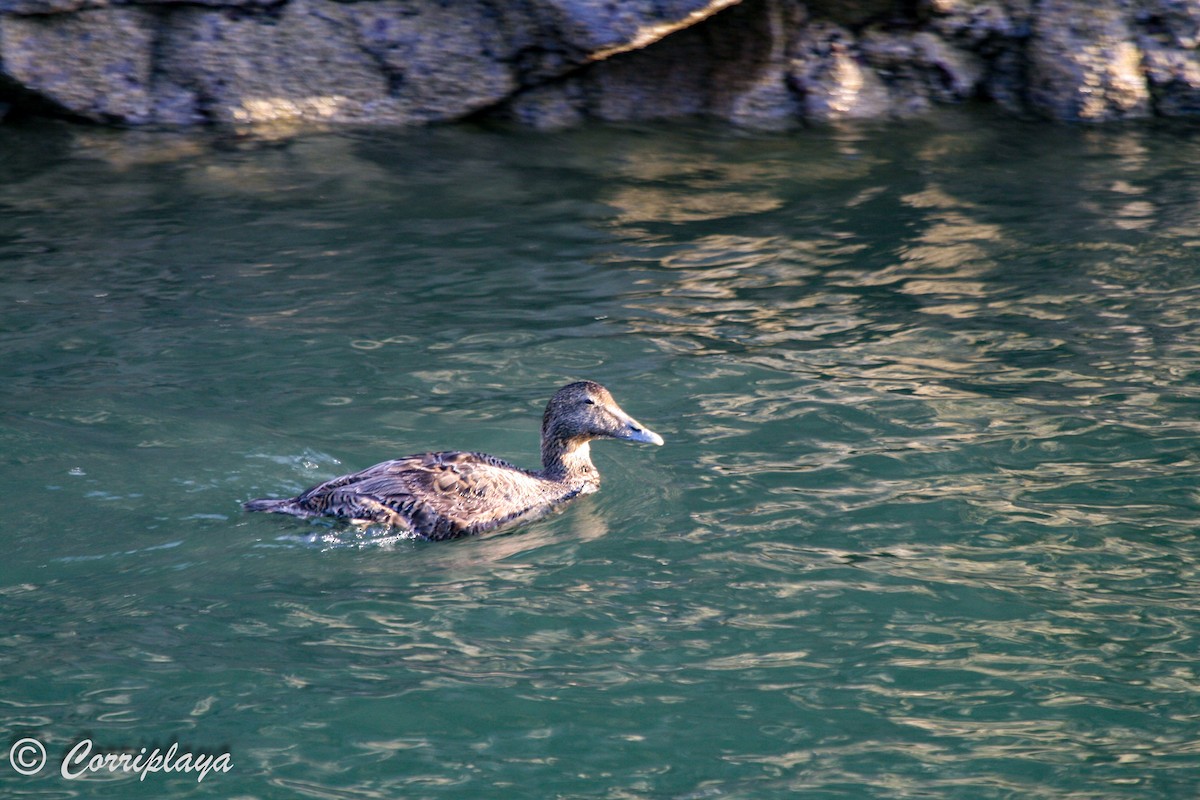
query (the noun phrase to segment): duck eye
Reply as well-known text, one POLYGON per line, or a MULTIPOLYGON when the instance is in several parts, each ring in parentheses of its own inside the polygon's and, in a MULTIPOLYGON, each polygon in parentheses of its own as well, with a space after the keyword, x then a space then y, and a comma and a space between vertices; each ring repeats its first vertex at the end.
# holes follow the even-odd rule
POLYGON ((595 405, 595 401, 591 398, 589 397, 590 398, 585 398, 584 403, 588 405, 595 405))

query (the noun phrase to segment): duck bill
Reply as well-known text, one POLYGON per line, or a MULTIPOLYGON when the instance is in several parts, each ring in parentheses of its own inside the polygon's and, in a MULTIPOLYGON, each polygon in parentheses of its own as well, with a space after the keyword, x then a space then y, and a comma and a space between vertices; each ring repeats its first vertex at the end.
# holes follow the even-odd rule
POLYGON ((630 441, 661 446, 665 443, 660 435, 645 427, 628 415, 622 417, 623 424, 615 437, 630 441))

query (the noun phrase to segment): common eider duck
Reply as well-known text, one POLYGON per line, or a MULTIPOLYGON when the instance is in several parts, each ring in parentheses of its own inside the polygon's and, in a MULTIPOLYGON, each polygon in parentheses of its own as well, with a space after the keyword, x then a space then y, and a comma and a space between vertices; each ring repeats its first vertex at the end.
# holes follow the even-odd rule
POLYGON ((488 454, 454 451, 427 453, 386 461, 359 472, 331 479, 288 499, 258 499, 243 503, 246 511, 263 511, 305 517, 327 516, 367 523, 382 523, 430 540, 452 539, 488 531, 507 524, 537 518, 578 496, 599 490, 600 475, 590 459, 589 441, 605 437, 662 446, 662 437, 638 423, 618 406, 606 388, 592 381, 580 381, 559 388, 545 408, 541 432, 542 470, 525 470, 488 454))

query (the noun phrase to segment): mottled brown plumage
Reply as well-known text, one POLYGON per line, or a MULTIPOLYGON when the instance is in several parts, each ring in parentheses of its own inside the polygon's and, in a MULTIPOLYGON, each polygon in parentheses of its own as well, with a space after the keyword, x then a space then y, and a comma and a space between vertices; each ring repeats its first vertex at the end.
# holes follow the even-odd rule
POLYGON ((452 451, 420 454, 383 462, 360 472, 334 478, 287 500, 260 499, 244 503, 245 510, 291 514, 304 517, 327 516, 391 525, 427 539, 449 539, 483 532, 511 523, 533 519, 578 496, 598 490, 600 477, 590 459, 589 441, 599 438, 613 438, 662 445, 662 437, 640 425, 619 407, 604 387, 588 380, 563 386, 550 400, 543 415, 541 449, 543 468, 537 471, 524 470, 495 457, 479 453, 452 451))

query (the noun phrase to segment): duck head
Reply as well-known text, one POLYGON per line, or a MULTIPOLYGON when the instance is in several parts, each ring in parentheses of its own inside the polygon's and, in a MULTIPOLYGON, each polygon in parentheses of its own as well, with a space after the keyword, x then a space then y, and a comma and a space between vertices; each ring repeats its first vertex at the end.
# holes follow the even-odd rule
POLYGON ((543 436, 562 440, 583 442, 598 438, 613 438, 657 445, 663 445, 662 437, 642 425, 621 409, 606 388, 592 381, 580 381, 563 387, 551 398, 544 413, 542 430, 543 436))
POLYGON ((542 423, 542 449, 543 463, 547 472, 574 471, 593 472, 587 446, 592 439, 609 438, 659 445, 664 443, 661 436, 642 425, 620 408, 606 388, 592 381, 580 381, 560 388, 547 404, 542 423))

